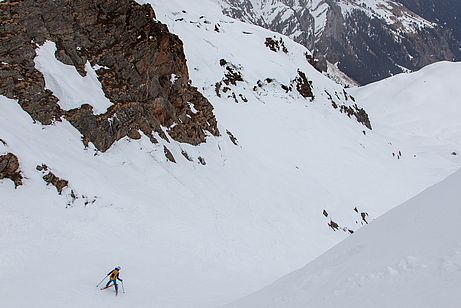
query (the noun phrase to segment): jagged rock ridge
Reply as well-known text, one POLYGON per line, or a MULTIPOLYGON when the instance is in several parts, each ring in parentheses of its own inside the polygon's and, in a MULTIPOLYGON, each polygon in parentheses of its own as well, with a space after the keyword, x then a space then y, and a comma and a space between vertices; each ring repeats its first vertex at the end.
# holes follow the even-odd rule
POLYGON ((154 132, 164 139, 168 139, 165 130, 175 141, 197 144, 204 142, 207 134, 219 135, 212 105, 190 83, 182 42, 177 36, 170 33, 165 25, 155 20, 155 13, 150 5, 140 5, 130 0, 76 0, 40 1, 26 0, 18 1, 8 0, 0 3, 0 94, 18 100, 23 109, 29 113, 33 119, 47 126, 64 117, 82 133, 85 145, 91 142, 101 151, 105 151, 117 140, 124 137, 139 138, 139 130, 147 135, 153 142, 157 142, 154 132), (33 66, 37 47, 44 44, 47 40, 55 42, 57 47, 55 57, 65 64, 73 65, 82 76, 86 75, 85 64, 97 65, 104 68, 98 71, 98 77, 106 96, 113 104, 104 114, 95 115, 90 102, 68 112, 61 108, 57 99, 50 90, 46 90, 43 75, 33 66))

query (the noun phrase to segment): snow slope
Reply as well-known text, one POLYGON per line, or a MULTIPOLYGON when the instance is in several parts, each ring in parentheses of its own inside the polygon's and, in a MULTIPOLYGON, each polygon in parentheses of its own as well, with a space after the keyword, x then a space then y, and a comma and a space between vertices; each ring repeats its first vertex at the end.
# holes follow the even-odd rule
POLYGON ((80 107, 83 104, 92 104, 95 114, 105 113, 112 104, 103 92, 95 70, 88 62, 84 65, 87 74, 84 78, 79 74, 74 66, 64 64, 55 58, 55 53, 57 49, 55 43, 47 41, 44 45, 37 48, 37 56, 35 59, 36 67, 44 76, 46 83, 46 88, 51 90, 58 99, 60 105, 63 110, 69 110, 80 107))
MULTIPOLYGON (((333 107, 330 97, 338 104, 348 106, 355 104, 341 87, 314 70, 305 59, 305 48, 278 34, 222 16, 219 7, 211 1, 151 0, 158 18, 183 40, 192 82, 212 102, 223 137, 208 137, 206 143, 196 147, 175 142, 168 143, 157 135, 160 144, 152 144, 145 135, 141 140, 122 139, 104 153, 83 146, 80 133, 64 120, 48 127, 34 123, 15 101, 0 96, 0 140, 0 155, 11 151, 19 157, 24 183, 17 190, 9 180, 0 181, 0 260, 2 307, 64 307, 216 307, 252 292, 315 258, 348 236, 349 231, 334 231, 327 226, 331 218, 343 228, 356 230, 364 224, 354 207, 369 214, 371 220, 456 170, 461 164, 459 159, 436 148, 415 158, 409 145, 398 160, 392 153, 404 148, 406 144, 389 143, 389 138, 377 129, 372 131, 333 107), (116 299, 111 291, 100 292, 94 285, 115 265, 121 265, 127 293, 116 299), (303 71, 312 83, 315 100, 306 99, 295 91, 287 92, 280 85, 290 85, 298 75, 298 70, 303 71), (215 84, 223 80, 226 70, 219 62, 224 58, 243 78, 217 97, 215 84), (54 174, 69 181, 69 186, 60 196, 54 187, 47 186, 36 166, 46 164, 54 174), (282 38, 289 52, 269 50, 264 44, 266 37, 282 38), (176 164, 166 161, 163 148, 166 144, 177 160, 176 164), (235 146, 226 134, 227 129, 239 140, 235 146), (181 155, 186 150, 191 161, 181 155), (200 156, 207 164, 199 163, 200 156), (328 211, 328 219, 321 213, 328 211)), ((81 93, 86 89, 52 89, 56 94, 81 93)), ((68 78, 58 70, 48 70, 52 78, 68 78)))
POLYGON ((461 211, 459 204, 461 197, 461 170, 447 179, 432 187, 381 217, 309 264, 305 267, 284 277, 268 287, 227 307, 255 308, 284 307, 312 307, 325 308, 329 307, 360 308, 416 307, 425 308, 441 307, 452 308, 458 307, 461 300, 461 241, 458 230, 461 211))
POLYGON ((416 154, 430 152, 435 147, 446 153, 461 153, 461 124, 458 119, 461 105, 461 90, 458 85, 461 78, 461 62, 454 63, 450 62, 440 62, 428 66, 414 73, 401 74, 363 87, 351 89, 351 93, 361 102, 374 120, 376 130, 381 132, 395 141, 402 144, 411 145, 418 150, 416 154))

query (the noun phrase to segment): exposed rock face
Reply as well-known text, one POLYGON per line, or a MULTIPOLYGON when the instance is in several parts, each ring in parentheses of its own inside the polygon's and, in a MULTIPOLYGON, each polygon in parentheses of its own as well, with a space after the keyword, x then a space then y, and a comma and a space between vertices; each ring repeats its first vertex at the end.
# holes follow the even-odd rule
MULTIPOLYGON (((53 172, 49 171, 49 169, 47 165, 43 164, 42 165, 38 165, 35 170, 41 171, 43 175, 44 174, 42 178, 47 184, 48 185, 53 185, 57 190, 59 194, 62 194, 62 192, 64 188, 69 186, 69 182, 55 175, 53 172)), ((73 196, 76 194, 72 191, 71 194, 73 196)))
POLYGON ((64 188, 68 186, 68 181, 66 180, 61 179, 51 172, 48 172, 47 174, 43 176, 44 181, 48 184, 46 185, 53 185, 57 190, 59 194, 61 194, 64 188))
POLYGON ((338 65, 339 69, 360 84, 364 84, 382 79, 405 70, 416 70, 428 64, 442 60, 461 60, 461 2, 457 0, 382 0, 374 7, 374 1, 356 0, 263 0, 258 2, 250 0, 219 0, 225 14, 244 21, 253 23, 288 36, 314 52, 315 56, 320 59, 318 67, 327 70, 326 61, 338 65))
MULTIPOLYGON (((38 165, 35 169, 42 172, 43 176, 42 178, 46 183, 46 185, 52 185, 55 187, 59 194, 62 194, 63 189, 69 186, 69 181, 62 179, 49 170, 48 166, 44 164, 40 165, 38 165)), ((76 194, 72 191, 71 195, 75 195, 76 194)))
POLYGON ((15 185, 15 187, 22 185, 22 176, 20 173, 19 163, 18 159, 14 154, 10 153, 8 153, 8 154, 0 156, 0 180, 3 179, 7 178, 13 181, 15 185))
POLYGON ((305 98, 314 98, 314 96, 311 88, 312 82, 308 80, 304 72, 300 71, 298 71, 298 76, 295 80, 296 89, 300 94, 302 96, 305 98))
POLYGON ((281 38, 278 40, 275 39, 271 37, 267 37, 265 41, 265 45, 270 49, 275 52, 277 52, 281 50, 285 53, 288 53, 288 49, 286 47, 282 38, 281 38))
POLYGON ((161 127, 166 127, 169 134, 175 140, 196 145, 205 141, 206 134, 219 135, 212 105, 190 83, 182 43, 178 37, 170 33, 165 25, 155 21, 155 13, 149 5, 140 5, 131 0, 25 0, 19 1, 7 0, 0 3, 0 67, 0 94, 18 100, 24 110, 28 112, 34 120, 46 125, 59 120, 63 116, 81 132, 85 143, 92 142, 100 151, 105 151, 117 140, 126 136, 139 137, 140 130, 156 143, 154 132, 163 138, 167 138, 161 127), (103 114, 95 115, 90 104, 68 111, 61 110, 56 98, 51 91, 46 90, 43 76, 34 66, 37 45, 42 45, 47 40, 55 42, 57 47, 56 57, 65 64, 74 65, 83 77, 86 73, 84 67, 87 62, 107 68, 97 70, 98 76, 106 96, 114 104, 103 114), (195 112, 191 111, 190 104, 195 108, 195 112))
POLYGON ((220 65, 225 68, 224 75, 221 81, 215 82, 215 92, 218 97, 222 97, 222 93, 228 98, 232 98, 236 103, 243 102, 249 102, 244 95, 240 93, 236 95, 236 92, 231 89, 231 86, 236 86, 238 82, 243 82, 244 80, 240 71, 242 67, 226 61, 225 59, 220 59, 220 65))
POLYGON ((166 158, 171 162, 176 163, 176 161, 173 155, 169 149, 165 146, 164 147, 164 153, 166 158))

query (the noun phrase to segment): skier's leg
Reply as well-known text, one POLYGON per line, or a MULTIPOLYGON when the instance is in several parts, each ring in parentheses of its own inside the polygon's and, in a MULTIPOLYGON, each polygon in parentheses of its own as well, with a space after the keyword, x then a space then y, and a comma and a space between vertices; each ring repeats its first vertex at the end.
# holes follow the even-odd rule
POLYGON ((118 294, 118 285, 116 280, 115 279, 114 284, 116 293, 116 297, 118 294))
POLYGON ((110 287, 110 283, 113 281, 109 280, 106 285, 105 288, 109 288, 110 287))

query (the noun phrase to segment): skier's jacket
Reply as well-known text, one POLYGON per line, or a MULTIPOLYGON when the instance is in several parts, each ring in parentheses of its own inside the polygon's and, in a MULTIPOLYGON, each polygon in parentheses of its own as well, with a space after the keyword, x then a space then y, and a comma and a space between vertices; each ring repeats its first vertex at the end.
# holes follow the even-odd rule
POLYGON ((108 275, 110 275, 109 279, 112 280, 116 280, 116 279, 120 280, 119 275, 119 270, 115 269, 111 271, 108 275))

